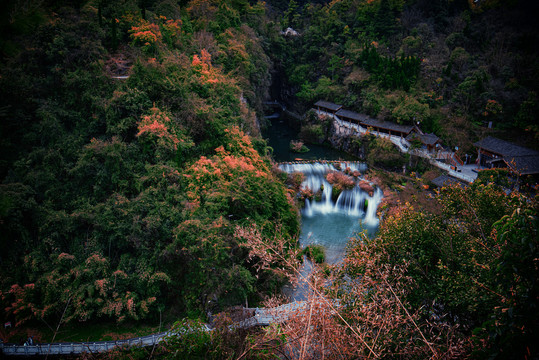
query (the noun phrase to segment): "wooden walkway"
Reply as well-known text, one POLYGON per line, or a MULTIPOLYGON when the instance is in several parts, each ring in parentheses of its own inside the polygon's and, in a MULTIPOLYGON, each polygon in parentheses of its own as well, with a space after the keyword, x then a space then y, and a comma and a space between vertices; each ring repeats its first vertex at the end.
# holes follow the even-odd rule
POLYGON ((470 183, 474 182, 477 177, 477 173, 471 170, 469 166, 463 165, 460 159, 455 159, 455 154, 450 151, 445 152, 445 160, 449 160, 453 165, 453 166, 440 161, 434 154, 418 149, 411 149, 411 145, 407 140, 394 135, 390 135, 373 131, 369 131, 361 126, 341 119, 336 115, 319 110, 313 109, 319 116, 322 115, 333 118, 336 124, 337 132, 340 135, 349 135, 354 133, 362 135, 368 133, 389 139, 402 153, 409 153, 427 159, 430 164, 448 172, 448 174, 456 178, 470 183))
MULTIPOLYGON (((5 356, 35 356, 58 355, 75 355, 85 353, 101 353, 109 351, 115 348, 144 347, 154 346, 162 341, 168 336, 177 335, 169 331, 130 339, 113 341, 82 342, 60 343, 47 343, 24 346, 0 343, 0 355, 5 356)), ((307 302, 293 302, 274 308, 258 308, 246 309, 254 312, 254 316, 230 325, 230 329, 245 329, 257 326, 267 326, 273 323, 280 323, 286 321, 293 314, 307 306, 307 302)), ((208 325, 205 325, 205 331, 213 331, 208 325)))
POLYGON ((83 342, 59 343, 48 343, 23 346, 11 344, 0 344, 0 353, 5 356, 34 356, 57 355, 75 355, 83 353, 101 353, 109 351, 117 347, 123 347, 125 348, 134 346, 141 347, 152 346, 162 341, 165 337, 171 335, 167 331, 162 333, 154 334, 146 336, 123 340, 111 341, 83 342))

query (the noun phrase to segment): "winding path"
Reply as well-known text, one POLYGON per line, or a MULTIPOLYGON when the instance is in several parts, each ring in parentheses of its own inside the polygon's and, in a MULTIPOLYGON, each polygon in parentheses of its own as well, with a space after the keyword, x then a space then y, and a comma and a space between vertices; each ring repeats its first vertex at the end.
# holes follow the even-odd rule
MULTIPOLYGON (((0 343, 0 354, 4 356, 34 356, 57 355, 75 355, 85 353, 101 353, 106 352, 118 347, 146 347, 153 346, 163 341, 169 336, 176 335, 172 332, 168 331, 140 337, 123 340, 109 341, 83 342, 57 343, 47 343, 25 346, 0 343)), ((232 324, 230 328, 241 328, 245 329, 257 326, 267 326, 273 323, 280 323, 286 321, 293 314, 307 306, 307 302, 293 302, 273 308, 255 308, 245 309, 254 313, 254 316, 232 324)), ((205 331, 212 331, 211 326, 205 325, 205 331)))

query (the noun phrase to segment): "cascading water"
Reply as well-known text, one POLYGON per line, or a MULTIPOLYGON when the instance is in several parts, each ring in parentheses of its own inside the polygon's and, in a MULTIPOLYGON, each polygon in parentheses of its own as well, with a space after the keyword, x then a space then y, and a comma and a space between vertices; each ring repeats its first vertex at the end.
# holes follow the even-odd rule
MULTIPOLYGON (((315 193, 321 189, 322 193, 319 200, 312 200, 306 199, 303 216, 310 217, 317 215, 332 214, 344 214, 352 217, 363 218, 363 223, 369 226, 377 226, 376 210, 382 198, 382 191, 376 187, 372 196, 360 188, 357 183, 353 189, 347 190, 343 190, 334 202, 332 198, 333 187, 326 179, 326 175, 332 171, 338 171, 334 163, 307 163, 303 164, 284 164, 280 165, 280 169, 288 173, 300 172, 305 175, 305 179, 300 187, 310 189, 315 193)), ((343 169, 349 168, 351 172, 359 171, 363 171, 367 168, 364 164, 353 162, 342 162, 338 168, 343 169)))
MULTIPOLYGON (((322 159, 328 162, 300 163, 282 163, 279 168, 288 173, 300 172, 305 174, 305 181, 302 186, 311 188, 315 193, 324 185, 321 197, 307 202, 302 212, 302 223, 299 241, 301 246, 320 245, 324 247, 326 256, 326 263, 335 264, 343 259, 349 239, 364 231, 368 237, 373 237, 377 231, 378 223, 376 216, 376 211, 382 197, 382 192, 376 188, 371 197, 356 185, 354 189, 343 191, 338 199, 332 200, 332 187, 325 178, 328 172, 348 168, 353 172, 357 171, 362 174, 366 169, 366 165, 355 161, 332 161, 338 159, 353 159, 345 153, 325 147, 309 144, 310 152, 300 154, 290 151, 290 141, 299 139, 297 131, 287 125, 287 119, 283 118, 278 121, 274 120, 266 135, 269 140, 269 144, 274 150, 273 155, 276 161, 291 161, 301 159, 307 160, 322 159)), ((298 283, 297 287, 283 291, 293 299, 300 300, 305 299, 307 285, 298 283)), ((304 276, 310 273, 309 260, 306 260, 301 271, 304 276)))
MULTIPOLYGON (((378 220, 376 216, 376 210, 382 198, 382 190, 375 188, 372 196, 359 187, 360 179, 356 180, 355 188, 343 191, 334 202, 332 198, 333 187, 326 179, 327 174, 332 171, 349 168, 353 172, 362 172, 366 170, 365 164, 354 162, 342 162, 334 163, 296 163, 280 164, 280 169, 288 173, 300 172, 305 175, 304 181, 301 185, 303 189, 309 188, 315 193, 322 189, 321 197, 311 200, 306 200, 305 206, 302 212, 302 229, 299 241, 302 247, 310 245, 320 245, 324 247, 326 256, 326 262, 332 264, 339 262, 344 256, 348 240, 364 230, 368 236, 374 236, 378 225, 378 220)), ((284 292, 292 299, 299 300, 305 300, 309 291, 305 282, 301 281, 294 288, 285 288, 284 292)), ((310 262, 306 260, 300 272, 307 277, 311 270, 310 262)))

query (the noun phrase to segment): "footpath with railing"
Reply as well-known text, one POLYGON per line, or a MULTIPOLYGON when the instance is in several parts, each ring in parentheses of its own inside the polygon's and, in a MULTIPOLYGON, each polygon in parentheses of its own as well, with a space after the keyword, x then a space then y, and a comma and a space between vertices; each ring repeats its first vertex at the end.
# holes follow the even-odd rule
POLYGON ((397 136, 370 130, 365 128, 360 125, 343 120, 334 114, 314 109, 317 114, 329 117, 334 119, 335 128, 337 129, 337 135, 343 136, 350 135, 364 135, 368 133, 372 135, 389 139, 402 153, 407 153, 427 159, 430 164, 448 172, 449 175, 461 180, 471 183, 477 178, 477 172, 473 171, 474 165, 464 165, 463 161, 453 152, 445 150, 433 153, 420 149, 412 149, 410 142, 401 137, 397 136))
POLYGON ((85 353, 103 353, 119 347, 124 348, 136 346, 139 347, 153 346, 161 341, 170 334, 166 332, 156 334, 123 340, 109 341, 83 342, 57 343, 48 343, 29 345, 0 344, 0 353, 6 356, 35 356, 58 355, 75 355, 85 353))
MULTIPOLYGON (((45 343, 30 345, 21 345, 0 343, 0 355, 5 356, 36 356, 59 355, 76 355, 84 353, 103 353, 118 348, 141 347, 149 347, 157 345, 168 337, 182 335, 169 331, 124 340, 106 341, 84 342, 54 343, 45 343)), ((267 326, 273 323, 281 323, 287 320, 290 316, 308 305, 306 302, 300 301, 286 304, 273 308, 246 308, 245 312, 253 315, 243 320, 233 323, 229 328, 236 329, 240 328, 245 329, 257 326, 267 326)), ((212 328, 208 325, 204 325, 204 331, 212 331, 212 328)))

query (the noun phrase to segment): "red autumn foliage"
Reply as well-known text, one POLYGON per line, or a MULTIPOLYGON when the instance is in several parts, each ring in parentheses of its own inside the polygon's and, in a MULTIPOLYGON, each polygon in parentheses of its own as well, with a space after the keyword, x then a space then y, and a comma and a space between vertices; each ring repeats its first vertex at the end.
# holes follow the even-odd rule
MULTIPOLYGON (((161 149, 167 152, 173 152, 181 148, 193 146, 192 144, 180 131, 177 124, 173 123, 173 122, 168 114, 155 107, 151 109, 152 114, 143 116, 138 125, 138 132, 136 136, 147 140, 154 143, 157 149, 161 149)), ((159 150, 157 156, 161 155, 159 150)))
POLYGON ((372 196, 374 192, 374 187, 368 182, 364 180, 361 180, 358 185, 360 188, 368 193, 369 193, 370 196, 372 196))
MULTIPOLYGON (((250 345, 251 349, 247 350, 289 354, 291 358, 305 359, 380 358, 460 358, 465 354, 470 345, 467 339, 456 336, 456 329, 443 322, 422 322, 420 328, 420 315, 409 311, 409 304, 405 302, 407 290, 414 287, 413 281, 407 274, 408 262, 395 266, 384 264, 375 246, 368 243, 368 239, 360 238, 351 241, 348 255, 342 265, 323 271, 315 266, 308 279, 303 278, 310 289, 307 301, 298 304, 286 315, 288 320, 277 327, 270 327, 250 345)), ((270 270, 289 278, 293 284, 303 276, 296 254, 283 238, 275 238, 273 242, 265 241, 255 226, 245 228, 237 226, 235 235, 246 241, 242 244, 250 250, 249 257, 260 270, 270 270)), ((279 305, 283 300, 277 299, 265 303, 279 305)))
POLYGON ((202 83, 206 83, 215 84, 219 82, 224 82, 225 80, 218 70, 212 66, 211 59, 211 55, 206 49, 202 49, 200 56, 195 54, 192 61, 191 66, 195 73, 199 75, 199 79, 202 83))
POLYGON ((347 189, 352 189, 355 185, 354 179, 341 172, 335 171, 333 172, 329 172, 326 176, 327 181, 339 190, 341 191, 347 189))
POLYGON ((162 35, 158 25, 150 23, 145 20, 141 20, 139 26, 133 26, 129 32, 134 44, 141 46, 146 50, 153 49, 156 44, 162 39, 162 35))

